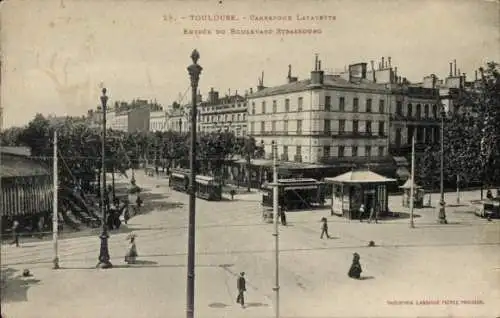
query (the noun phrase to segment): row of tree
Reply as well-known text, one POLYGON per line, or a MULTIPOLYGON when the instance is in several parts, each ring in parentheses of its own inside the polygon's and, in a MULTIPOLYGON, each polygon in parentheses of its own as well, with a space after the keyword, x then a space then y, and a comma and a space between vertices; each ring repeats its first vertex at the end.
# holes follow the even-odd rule
MULTIPOLYGON (((53 154, 53 135, 56 130, 58 134, 58 149, 60 161, 59 168, 59 177, 61 182, 68 185, 78 183, 88 189, 93 181, 99 180, 102 164, 102 129, 96 128, 91 128, 85 123, 70 117, 58 122, 51 121, 38 113, 33 120, 25 127, 16 127, 7 129, 0 134, 0 141, 2 146, 26 146, 30 148, 32 156, 51 162, 53 154)), ((182 133, 170 131, 164 132, 142 132, 130 133, 119 131, 108 130, 105 145, 106 171, 123 172, 132 167, 138 168, 142 164, 148 164, 157 168, 168 168, 176 166, 189 168, 189 148, 190 144, 189 133, 182 133)), ((248 165, 251 158, 263 157, 263 149, 261 145, 257 145, 255 139, 250 137, 238 137, 229 132, 219 132, 217 133, 199 133, 196 141, 197 159, 196 163, 198 173, 217 177, 222 175, 224 166, 228 161, 238 158, 246 158, 248 165)))
MULTIPOLYGON (((500 180, 500 80, 499 65, 495 63, 488 63, 487 67, 479 69, 481 77, 475 87, 460 90, 455 102, 459 107, 459 112, 449 112, 444 122, 443 138, 444 142, 444 182, 448 184, 458 184, 463 187, 474 183, 479 183, 489 186, 498 185, 500 180)), ((435 187, 440 179, 440 145, 428 146, 423 155, 417 160, 416 169, 416 180, 425 187, 435 187)))

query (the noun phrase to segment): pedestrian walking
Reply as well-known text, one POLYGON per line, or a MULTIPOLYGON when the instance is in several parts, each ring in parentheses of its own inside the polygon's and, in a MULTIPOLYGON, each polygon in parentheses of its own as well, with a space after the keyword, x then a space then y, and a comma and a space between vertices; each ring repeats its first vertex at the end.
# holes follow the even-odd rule
POLYGON ((16 245, 16 247, 19 247, 19 230, 20 232, 19 226, 19 222, 16 220, 14 220, 12 226, 12 231, 13 241, 10 243, 16 245))
POLYGON ((359 209, 359 220, 361 223, 365 212, 365 208, 364 204, 361 204, 361 205, 359 209))
POLYGON ((327 220, 324 216, 321 220, 322 221, 322 225, 321 230, 322 230, 321 234, 320 239, 323 239, 323 236, 326 235, 327 239, 331 239, 330 238, 328 231, 328 227, 327 220))
POLYGON ((233 189, 231 189, 230 192, 231 200, 234 200, 234 195, 235 197, 236 191, 233 189))
POLYGON ((237 280, 237 285, 238 293, 237 297, 236 302, 240 304, 243 309, 244 307, 244 292, 246 292, 246 281, 244 275, 246 274, 243 272, 241 272, 240 275, 237 280))
POLYGON ((375 207, 371 207, 370 211, 370 215, 369 218, 368 223, 371 223, 371 221, 375 221, 375 223, 378 223, 377 213, 378 215, 378 213, 376 209, 373 208, 375 207))
POLYGON ((285 209, 284 205, 281 209, 280 217, 281 223, 284 226, 288 225, 287 224, 287 222, 285 209))
POLYGON ((349 270, 348 275, 351 278, 360 279, 362 270, 360 263, 360 256, 358 253, 354 253, 353 256, 353 260, 351 266, 349 270))

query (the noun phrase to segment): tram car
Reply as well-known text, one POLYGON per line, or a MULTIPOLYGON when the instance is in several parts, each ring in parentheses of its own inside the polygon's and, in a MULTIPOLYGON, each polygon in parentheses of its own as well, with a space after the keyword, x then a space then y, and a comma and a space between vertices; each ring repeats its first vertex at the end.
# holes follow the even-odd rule
POLYGON ((189 188, 189 176, 190 174, 189 169, 172 169, 169 180, 169 186, 170 188, 180 192, 187 192, 189 188))
MULTIPOLYGON (((218 201, 222 200, 222 185, 213 178, 209 176, 197 175, 195 181, 196 179, 196 197, 211 201, 218 201)), ((188 193, 189 187, 190 169, 174 169, 170 176, 169 187, 177 191, 188 193)))
MULTIPOLYGON (((297 178, 293 179, 278 179, 279 189, 279 194, 278 203, 280 207, 284 206, 286 210, 293 210, 308 209, 319 206, 323 206, 325 202, 325 194, 326 184, 310 178, 297 178)), ((273 207, 273 186, 265 182, 261 188, 262 192, 262 205, 265 207, 273 207)))

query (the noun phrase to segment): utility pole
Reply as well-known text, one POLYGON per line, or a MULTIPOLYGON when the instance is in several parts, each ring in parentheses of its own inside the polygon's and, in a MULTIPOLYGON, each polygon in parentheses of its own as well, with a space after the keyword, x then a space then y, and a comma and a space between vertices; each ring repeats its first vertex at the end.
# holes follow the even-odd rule
POLYGON ((457 194, 456 203, 459 204, 460 204, 460 178, 459 174, 457 174, 456 179, 456 190, 457 194))
POLYGON ((202 67, 196 63, 199 60, 200 56, 196 49, 191 53, 191 58, 193 62, 187 69, 190 77, 192 92, 191 123, 190 158, 189 198, 189 215, 188 238, 188 251, 187 274, 187 303, 186 314, 187 318, 194 318, 195 277, 195 223, 196 211, 195 207, 196 201, 196 185, 195 181, 196 177, 196 131, 197 111, 196 107, 197 97, 197 91, 199 79, 202 67))
POLYGON ((279 310, 279 288, 280 290, 279 281, 279 228, 278 224, 279 220, 278 215, 279 192, 278 177, 277 149, 277 145, 273 140, 272 144, 273 164, 273 181, 274 185, 273 190, 273 209, 274 227, 274 231, 273 235, 275 238, 275 287, 273 288, 275 292, 275 317, 278 318, 280 317, 279 310))
POLYGON ((53 265, 53 269, 59 269, 58 246, 58 157, 57 142, 58 144, 57 137, 57 131, 54 131, 53 148, 53 221, 53 246, 54 252, 53 265))
POLYGON ((413 215, 414 209, 414 195, 415 187, 414 183, 415 167, 415 134, 413 134, 412 141, 412 147, 411 168, 411 174, 410 195, 410 228, 414 228, 414 213, 413 215))

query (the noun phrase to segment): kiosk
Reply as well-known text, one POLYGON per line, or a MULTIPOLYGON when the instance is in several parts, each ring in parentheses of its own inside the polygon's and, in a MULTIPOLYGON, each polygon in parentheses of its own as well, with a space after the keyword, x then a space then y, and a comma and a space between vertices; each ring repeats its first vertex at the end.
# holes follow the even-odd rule
POLYGON ((348 172, 333 178, 325 178, 325 182, 332 184, 332 214, 335 214, 347 217, 350 219, 359 218, 359 210, 362 203, 365 207, 366 215, 369 215, 369 211, 374 208, 379 217, 387 215, 389 211, 388 206, 388 197, 387 186, 391 183, 396 182, 396 179, 387 178, 383 176, 368 170, 357 170, 348 172))

